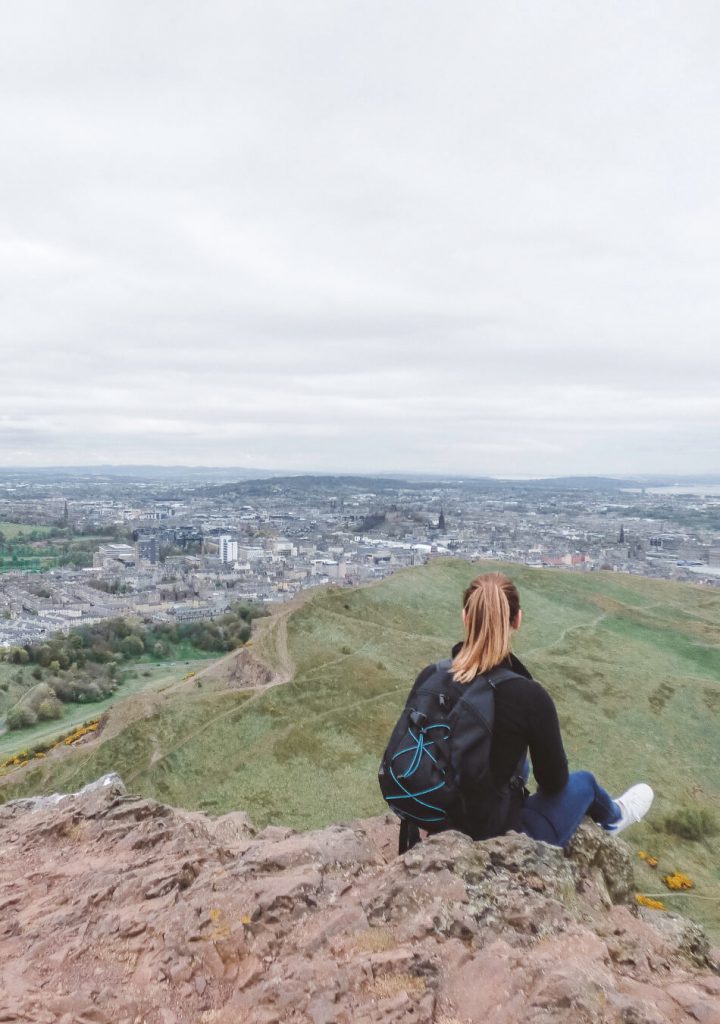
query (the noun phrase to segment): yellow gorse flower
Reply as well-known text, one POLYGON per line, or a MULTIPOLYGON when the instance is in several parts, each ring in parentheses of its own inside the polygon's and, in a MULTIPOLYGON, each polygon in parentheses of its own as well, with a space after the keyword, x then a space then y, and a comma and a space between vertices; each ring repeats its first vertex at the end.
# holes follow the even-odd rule
POLYGON ((21 751, 0 763, 0 772, 10 769, 22 767, 29 763, 34 759, 41 759, 46 757, 46 753, 61 745, 70 746, 84 736, 95 732, 99 727, 100 719, 96 718, 77 728, 70 733, 49 744, 44 744, 42 749, 37 749, 32 753, 25 751, 21 751))
POLYGON ((638 857, 645 862, 648 866, 652 868, 656 868, 658 864, 657 858, 647 853, 646 851, 640 850, 638 853, 638 857))
POLYGON ((641 894, 636 894, 635 900, 639 905, 656 910, 665 910, 664 904, 660 901, 641 894))
POLYGON ((86 735, 97 730, 99 723, 99 719, 97 719, 77 729, 64 739, 64 744, 69 746, 86 735))
POLYGON ((676 872, 662 877, 662 880, 668 889, 675 891, 692 889, 695 883, 686 875, 680 872, 676 872))

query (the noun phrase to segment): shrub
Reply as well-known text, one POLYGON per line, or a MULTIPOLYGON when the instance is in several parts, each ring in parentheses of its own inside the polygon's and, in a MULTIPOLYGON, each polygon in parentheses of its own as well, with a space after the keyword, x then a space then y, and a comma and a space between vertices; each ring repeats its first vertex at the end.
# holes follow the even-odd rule
POLYGON ((37 664, 32 670, 31 674, 37 681, 41 680, 43 675, 42 668, 37 664))
POLYGON ((666 816, 663 823, 664 830, 668 833, 687 840, 696 841, 717 835, 720 830, 717 819, 711 811, 705 808, 694 808, 690 807, 679 809, 666 816))
POLYGON ((35 652, 35 659, 38 665, 44 667, 48 667, 52 659, 52 653, 51 648, 45 644, 39 647, 35 652))
POLYGON ((52 687, 57 698, 61 701, 66 702, 72 702, 75 698, 75 687, 73 683, 63 678, 52 679, 52 687))
POLYGON ((84 683, 80 686, 78 686, 78 698, 82 697, 83 700, 90 701, 97 701, 102 699, 103 695, 98 684, 94 682, 84 683))
POLYGON ((48 697, 41 701, 37 709, 37 715, 40 720, 52 720, 62 717, 62 703, 56 698, 52 698, 48 697))
POLYGON ((46 699, 56 700, 53 688, 46 683, 40 683, 30 691, 26 697, 24 702, 30 706, 36 711, 40 702, 46 699))
POLYGON ((139 657, 144 653, 145 647, 142 639, 138 636, 134 635, 130 635, 121 642, 121 649, 126 657, 139 657))
POLYGON ((29 707, 24 705, 18 704, 8 711, 6 718, 8 729, 15 730, 36 724, 37 720, 37 714, 29 707))

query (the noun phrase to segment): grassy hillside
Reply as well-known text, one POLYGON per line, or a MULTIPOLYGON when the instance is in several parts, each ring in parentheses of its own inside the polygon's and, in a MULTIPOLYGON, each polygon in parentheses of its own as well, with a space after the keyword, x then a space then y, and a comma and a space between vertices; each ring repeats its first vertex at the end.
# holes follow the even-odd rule
MULTIPOLYGON (((380 755, 413 678, 424 665, 445 655, 461 633, 460 604, 462 589, 479 570, 499 568, 439 560, 426 567, 401 572, 375 587, 318 591, 296 610, 270 619, 254 650, 280 668, 292 681, 251 696, 210 686, 179 691, 93 745, 4 781, 3 796, 75 788, 109 770, 118 770, 133 789, 178 805, 220 811, 244 807, 258 823, 279 822, 303 828, 382 811, 375 775, 380 755)), ((650 819, 627 834, 634 845, 660 857, 660 872, 682 870, 695 879, 701 900, 685 895, 667 897, 666 905, 691 911, 712 923, 720 914, 720 867, 711 835, 692 842, 667 831, 666 819, 691 808, 704 833, 712 832, 711 819, 720 820, 720 594, 701 588, 608 573, 574 574, 512 566, 508 570, 520 588, 525 617, 514 648, 556 699, 572 769, 590 767, 613 793, 642 778, 652 784, 658 796, 650 819)), ((663 890, 657 873, 639 863, 638 876, 647 893, 663 890)))
MULTIPOLYGON (((191 658, 181 661, 139 660, 126 670, 124 680, 118 691, 105 699, 88 703, 69 703, 62 706, 63 714, 58 720, 44 721, 17 731, 7 730, 0 716, 0 762, 22 750, 27 750, 43 742, 49 742, 90 718, 99 716, 109 709, 133 695, 146 690, 164 689, 191 673, 195 673, 207 666, 210 656, 198 651, 190 650, 191 658)), ((0 663, 0 687, 7 683, 7 691, 0 689, 0 715, 26 694, 33 685, 38 685, 26 667, 22 669, 6 663, 0 663)))

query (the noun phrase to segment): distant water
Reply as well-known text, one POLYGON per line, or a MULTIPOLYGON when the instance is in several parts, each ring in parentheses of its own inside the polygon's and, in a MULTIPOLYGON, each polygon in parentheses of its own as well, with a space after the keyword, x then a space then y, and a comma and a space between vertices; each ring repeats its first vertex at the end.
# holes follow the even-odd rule
MULTIPOLYGON (((720 484, 680 484, 670 486, 648 487, 645 488, 646 493, 657 494, 677 495, 688 494, 699 496, 716 496, 720 497, 720 484)), ((634 493, 640 493, 640 488, 623 488, 623 490, 634 493)))

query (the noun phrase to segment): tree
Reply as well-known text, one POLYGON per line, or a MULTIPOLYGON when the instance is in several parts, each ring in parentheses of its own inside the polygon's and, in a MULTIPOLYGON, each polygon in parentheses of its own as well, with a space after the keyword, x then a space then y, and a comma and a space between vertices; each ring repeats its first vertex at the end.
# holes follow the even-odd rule
POLYGON ((128 658, 141 656, 145 652, 145 647, 143 641, 139 636, 132 635, 125 638, 120 645, 122 651, 128 658))
POLYGON ((37 711, 37 715, 40 720, 53 720, 61 717, 63 712, 61 703, 57 698, 47 697, 38 705, 37 711))
POLYGON ((81 698, 88 701, 97 701, 102 699, 103 695, 98 684, 93 681, 82 686, 82 689, 79 690, 79 699, 81 698))
POLYGON ((39 647, 35 653, 35 659, 38 664, 43 667, 48 667, 52 659, 52 650, 48 645, 44 644, 39 647))
POLYGON ((15 730, 36 724, 37 720, 37 716, 31 708, 25 705, 17 704, 8 711, 6 718, 8 729, 15 730))
POLYGON ((52 688, 57 698, 61 701, 66 702, 70 702, 74 700, 76 696, 76 692, 75 685, 71 682, 64 678, 60 677, 52 679, 52 688))

